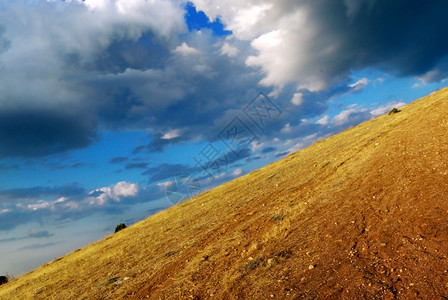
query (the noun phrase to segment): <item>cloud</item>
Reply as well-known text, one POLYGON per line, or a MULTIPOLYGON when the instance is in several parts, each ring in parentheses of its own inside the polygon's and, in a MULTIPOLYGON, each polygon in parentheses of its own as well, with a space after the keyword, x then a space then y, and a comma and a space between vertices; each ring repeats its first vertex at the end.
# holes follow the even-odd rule
POLYGON ((304 103, 303 94, 301 93, 294 93, 292 100, 291 98, 291 103, 297 106, 299 106, 304 103))
POLYGON ((140 162, 142 163, 130 163, 125 166, 125 168, 129 170, 132 169, 146 169, 148 167, 148 163, 140 162))
POLYGON ((19 237, 14 237, 10 238, 0 239, 0 243, 4 243, 8 242, 21 240, 28 239, 33 239, 48 238, 53 236, 54 234, 49 232, 45 230, 46 231, 34 231, 29 234, 25 236, 19 237))
POLYGON ((168 140, 176 138, 180 136, 180 130, 171 130, 169 131, 162 136, 161 135, 161 139, 166 140, 168 140))
POLYGON ((363 89, 368 85, 369 81, 367 78, 361 78, 356 82, 347 86, 353 90, 351 91, 359 91, 363 89))
POLYGON ((329 124, 329 117, 330 116, 326 115, 324 116, 317 121, 316 120, 316 124, 322 125, 325 126, 329 124))
POLYGON ((126 157, 115 157, 111 159, 110 160, 109 162, 113 164, 118 164, 126 161, 129 159, 126 157))
POLYGON ((0 156, 42 156, 62 152, 67 150, 85 147, 89 145, 96 136, 94 124, 88 115, 84 116, 80 123, 79 117, 62 109, 58 111, 50 110, 43 110, 17 109, 12 110, 0 109, 0 139, 2 142, 0 145, 0 156))
POLYGON ((335 126, 345 126, 349 124, 358 124, 367 119, 370 115, 370 113, 366 110, 368 109, 358 109, 352 108, 350 109, 344 110, 342 111, 332 119, 331 123, 335 126))
POLYGON ((238 168, 236 169, 232 172, 232 176, 236 177, 240 176, 243 172, 242 168, 238 168))
POLYGON ((356 1, 352 0, 302 1, 293 2, 286 0, 274 1, 232 1, 220 6, 218 0, 193 0, 198 8, 204 11, 211 17, 220 16, 226 27, 231 30, 237 38, 248 40, 257 53, 246 60, 249 66, 258 67, 263 71, 264 77, 260 83, 267 86, 284 86, 289 83, 294 83, 298 90, 320 91, 348 79, 352 70, 360 70, 372 67, 401 76, 411 76, 424 75, 429 80, 440 80, 448 71, 447 59, 448 49, 448 42, 439 38, 448 34, 448 21, 442 14, 448 7, 448 3, 440 2, 427 2, 420 0, 379 1, 371 0, 356 1), (400 21, 397 27, 397 15, 400 21))
POLYGON ((108 187, 105 187, 94 190, 89 194, 91 195, 88 199, 90 205, 97 205, 101 206, 111 201, 119 202, 125 198, 130 197, 135 197, 139 192, 140 187, 136 184, 122 181, 108 187))
POLYGON ((367 85, 366 78, 351 84, 353 71, 375 68, 397 76, 415 76, 424 81, 442 80, 448 73, 448 42, 439 38, 448 34, 447 22, 442 13, 448 6, 443 2, 346 0, 324 1, 243 1, 231 0, 225 5, 216 0, 193 0, 198 10, 203 10, 213 21, 218 17, 233 34, 227 37, 219 36, 205 15, 204 28, 185 22, 184 14, 195 9, 191 4, 185 9, 179 1, 110 0, 98 1, 40 1, 21 0, 6 3, 0 13, 0 84, 3 88, 0 97, 0 156, 39 157, 87 147, 97 140, 99 130, 133 130, 148 131, 150 141, 139 149, 151 152, 163 151, 167 146, 199 139, 214 140, 223 127, 221 121, 240 109, 259 92, 260 87, 275 96, 283 113, 259 138, 263 142, 291 121, 321 115, 330 96, 358 90, 367 85), (396 15, 400 15, 400 26, 396 26, 396 15))
POLYGON ((39 243, 33 244, 19 248, 18 251, 29 250, 33 250, 38 249, 45 248, 62 243, 63 242, 49 242, 47 243, 39 243))
MULTIPOLYGON (((108 186, 95 189, 88 192, 84 189, 80 188, 75 185, 66 187, 38 187, 26 189, 13 189, 0 191, 0 231, 13 229, 19 225, 32 222, 60 224, 69 220, 71 221, 89 216, 95 213, 114 214, 121 212, 133 204, 153 201, 162 198, 164 195, 160 188, 156 186, 141 187, 135 183, 122 181, 108 186)), ((29 237, 44 237, 45 233, 41 232, 39 233, 34 233, 29 237)))
MULTIPOLYGON (((68 1, 39 2, 23 0, 6 3, 0 12, 0 84, 3 88, 0 95, 0 138, 2 142, 0 146, 0 156, 43 156, 88 146, 96 138, 97 126, 108 118, 118 118, 125 105, 130 109, 133 104, 131 94, 126 100, 126 86, 122 91, 112 90, 117 94, 107 95, 106 87, 98 83, 127 70, 148 70, 151 66, 155 68, 174 45, 179 34, 186 31, 182 7, 170 1, 130 1, 110 0, 98 2, 68 1)), ((147 71, 149 77, 155 72, 147 71)))
POLYGON ((53 234, 48 232, 49 231, 39 231, 37 232, 33 232, 28 235, 29 238, 47 238, 53 236, 53 234))
POLYGON ((150 183, 172 178, 175 177, 187 177, 191 175, 200 171, 202 169, 199 167, 194 167, 186 165, 180 164, 171 164, 166 163, 153 167, 147 169, 143 174, 149 176, 149 181, 150 183))
POLYGON ((221 53, 222 55, 226 55, 230 57, 233 57, 237 55, 239 51, 237 47, 231 46, 229 43, 225 42, 222 47, 221 49, 221 53))
POLYGON ((59 197, 63 196, 68 197, 74 197, 79 196, 84 194, 85 189, 81 187, 75 183, 62 186, 48 187, 43 186, 39 186, 27 188, 19 188, 3 190, 0 190, 0 203, 11 202, 18 200, 22 200, 33 199, 41 197, 48 197, 55 196, 59 197))
POLYGON ((261 152, 262 154, 266 154, 274 151, 277 149, 274 147, 268 147, 264 148, 261 152))
POLYGON ((184 42, 174 50, 174 52, 184 56, 186 56, 195 54, 199 54, 200 52, 200 51, 194 48, 187 45, 186 42, 184 42))

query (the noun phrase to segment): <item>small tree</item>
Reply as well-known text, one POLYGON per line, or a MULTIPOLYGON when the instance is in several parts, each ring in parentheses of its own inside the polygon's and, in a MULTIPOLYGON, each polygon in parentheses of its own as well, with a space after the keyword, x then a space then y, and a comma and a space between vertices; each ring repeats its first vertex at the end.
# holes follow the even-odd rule
POLYGON ((127 226, 123 223, 121 223, 117 225, 115 229, 115 233, 116 233, 121 230, 125 229, 127 226))
POLYGON ((396 109, 398 108, 393 108, 389 113, 389 115, 397 113, 401 111, 402 110, 396 109))
POLYGON ((6 284, 8 281, 8 277, 6 276, 0 276, 0 285, 6 284))

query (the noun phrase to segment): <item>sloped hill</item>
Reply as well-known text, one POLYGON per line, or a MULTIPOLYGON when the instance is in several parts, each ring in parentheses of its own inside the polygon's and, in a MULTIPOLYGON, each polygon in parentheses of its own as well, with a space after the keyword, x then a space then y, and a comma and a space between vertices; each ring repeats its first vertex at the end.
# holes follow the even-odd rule
POLYGON ((155 215, 133 226, 33 271, 5 285, 0 287, 0 299, 254 299, 309 299, 364 298, 407 299, 416 298, 439 299, 448 297, 448 89, 443 89, 402 108, 400 113, 380 117, 325 140, 286 158, 155 215))

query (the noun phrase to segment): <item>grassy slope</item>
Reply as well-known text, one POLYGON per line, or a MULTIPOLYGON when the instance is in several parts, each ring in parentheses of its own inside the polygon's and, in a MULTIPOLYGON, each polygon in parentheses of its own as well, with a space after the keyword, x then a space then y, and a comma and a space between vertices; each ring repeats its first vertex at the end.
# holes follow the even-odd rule
POLYGON ((444 89, 404 107, 400 113, 375 119, 318 143, 286 158, 155 215, 133 226, 41 267, 5 285, 0 287, 0 299, 114 299, 119 298, 146 299, 234 299, 355 298, 363 296, 370 298, 447 298, 448 253, 448 89, 444 89))

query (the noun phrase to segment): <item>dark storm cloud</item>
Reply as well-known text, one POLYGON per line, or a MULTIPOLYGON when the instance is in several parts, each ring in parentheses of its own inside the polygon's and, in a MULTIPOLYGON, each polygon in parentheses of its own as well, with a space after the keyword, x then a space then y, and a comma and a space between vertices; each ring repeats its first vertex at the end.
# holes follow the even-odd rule
POLYGON ((94 125, 85 118, 57 111, 27 110, 0 110, 0 156, 16 156, 20 157, 33 156, 42 156, 88 146, 95 137, 95 130, 94 125))
MULTIPOLYGON (((159 1, 132 3, 127 6, 116 5, 115 1, 106 1, 100 5, 92 2, 33 1, 21 0, 3 4, 0 13, 0 85, 2 89, 0 95, 0 157, 31 157, 44 156, 89 146, 96 135, 97 127, 114 128, 124 125, 134 127, 144 118, 140 115, 135 116, 128 112, 142 105, 142 97, 162 97, 153 101, 167 100, 169 92, 165 94, 158 89, 162 81, 169 82, 167 75, 158 81, 159 69, 164 69, 178 40, 177 35, 186 31, 182 7, 171 2, 159 1), (116 76, 125 73, 127 69, 142 73, 147 70, 151 70, 133 85, 129 83, 137 78, 131 76, 116 76), (149 88, 136 96, 135 86, 146 86, 148 82, 154 81, 149 88), (114 78, 121 83, 115 89, 114 78)), ((141 115, 150 117, 144 110, 141 115)), ((179 89, 164 89, 171 91, 179 89)))
MULTIPOLYGON (((261 84, 282 86, 292 82, 296 84, 298 89, 308 89, 314 91, 322 90, 347 80, 351 72, 368 68, 377 68, 397 76, 421 76, 425 80, 441 80, 448 75, 448 42, 446 38, 448 31, 448 20, 444 16, 448 6, 447 1, 401 0, 396 1, 380 0, 332 0, 320 1, 308 0, 298 1, 284 0, 273 3, 269 1, 256 1, 258 5, 266 4, 271 6, 261 17, 250 25, 244 23, 234 24, 241 16, 237 8, 230 13, 223 8, 223 20, 233 29, 235 34, 253 40, 252 44, 259 52, 246 61, 250 66, 259 67, 266 74, 261 84), (269 43, 274 38, 276 43, 269 43)), ((220 1, 210 1, 210 11, 220 1)))
POLYGON ((393 1, 382 0, 370 1, 370 5, 356 4, 352 1, 307 1, 311 14, 310 18, 315 20, 319 35, 316 40, 316 45, 333 45, 337 48, 326 61, 327 65, 323 70, 328 76, 337 77, 341 74, 348 74, 350 69, 360 69, 371 66, 378 67, 401 76, 415 75, 423 75, 430 70, 437 69, 446 76, 447 72, 446 63, 448 52, 448 39, 444 38, 448 35, 448 19, 444 16, 448 8, 448 2, 444 1, 403 0, 393 1))

